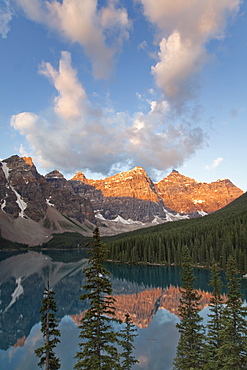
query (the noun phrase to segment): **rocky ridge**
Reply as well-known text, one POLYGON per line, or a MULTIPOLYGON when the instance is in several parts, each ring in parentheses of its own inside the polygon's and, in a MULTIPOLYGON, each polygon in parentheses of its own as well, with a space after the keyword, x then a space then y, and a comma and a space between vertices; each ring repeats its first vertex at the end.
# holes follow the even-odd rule
POLYGON ((153 183, 144 170, 140 167, 136 167, 129 171, 120 173, 102 180, 95 180, 87 179, 82 172, 78 172, 70 181, 75 192, 91 200, 97 218, 105 220, 128 222, 147 222, 158 223, 185 218, 191 218, 205 215, 213 212, 225 206, 235 199, 243 194, 242 190, 238 188, 227 179, 209 183, 198 182, 193 179, 187 177, 174 170, 166 177, 157 183, 153 183))
POLYGON ((56 169, 45 176, 39 174, 31 158, 21 157, 16 155, 0 162, 0 230, 3 237, 10 240, 32 245, 39 245, 50 239, 54 233, 61 233, 66 231, 79 232, 85 235, 91 235, 96 224, 100 227, 101 235, 112 235, 169 221, 202 216, 221 208, 243 194, 242 190, 238 188, 228 180, 219 180, 210 184, 197 182, 175 171, 157 183, 153 183, 143 168, 136 167, 129 171, 119 173, 113 176, 100 180, 87 179, 83 173, 79 172, 70 180, 66 180, 62 174, 56 169))
POLYGON ((152 222, 155 218, 166 219, 166 210, 161 199, 156 192, 155 187, 153 183, 144 170, 140 167, 135 167, 133 170, 121 173, 102 180, 91 180, 86 178, 82 172, 78 172, 70 181, 75 192, 86 198, 90 199, 95 212, 98 219, 105 220, 118 221, 124 223, 145 223, 152 222))
POLYGON ((243 194, 243 191, 235 186, 229 179, 221 179, 211 183, 198 182, 191 178, 182 175, 174 169, 167 177, 155 184, 155 188, 158 194, 161 198, 166 206, 167 207, 179 213, 181 213, 193 215, 193 213, 200 212, 202 215, 211 213, 225 206, 243 194))
MULTIPOLYGON (((95 222, 94 213, 90 201, 74 193, 69 183, 61 176, 59 176, 59 182, 64 184, 60 187, 51 174, 48 180, 38 173, 30 158, 21 158, 17 155, 9 158, 1 162, 0 171, 0 225, 1 235, 7 239, 31 245, 37 245, 46 241, 55 233, 60 233, 66 231, 75 231, 83 233, 87 233, 87 229, 86 225, 95 222), (55 185, 50 183, 55 181, 55 185)), ((93 227, 89 227, 90 231, 90 235, 93 227)))

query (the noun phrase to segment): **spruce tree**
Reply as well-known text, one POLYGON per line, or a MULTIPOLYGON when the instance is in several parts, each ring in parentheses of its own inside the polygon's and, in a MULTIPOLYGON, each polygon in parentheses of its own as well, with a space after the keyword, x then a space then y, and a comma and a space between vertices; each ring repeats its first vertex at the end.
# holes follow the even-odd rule
POLYGON ((44 297, 42 302, 42 306, 40 310, 41 316, 41 331, 43 334, 44 341, 44 345, 35 350, 35 355, 41 359, 37 365, 41 367, 45 366, 45 370, 56 370, 60 368, 60 360, 55 356, 54 349, 59 341, 60 331, 56 328, 58 327, 58 323, 53 312, 57 311, 55 299, 55 294, 50 288, 48 280, 47 288, 45 288, 43 295, 44 297))
POLYGON ((240 280, 237 275, 235 260, 231 256, 228 261, 227 268, 228 290, 226 303, 222 315, 222 326, 219 332, 220 347, 217 350, 217 355, 222 368, 226 370, 239 369, 247 369, 247 308, 243 306, 240 285, 240 280))
POLYGON ((219 334, 222 327, 222 318, 223 300, 221 294, 222 284, 219 273, 219 269, 218 264, 214 263, 211 269, 211 277, 210 284, 213 288, 212 297, 209 305, 210 309, 210 313, 208 314, 209 320, 207 326, 208 331, 207 332, 206 358, 205 369, 210 370, 221 369, 222 365, 218 358, 217 351, 221 345, 219 334))
POLYGON ((139 361, 132 355, 134 348, 135 348, 133 344, 134 340, 137 335, 136 333, 136 329, 131 319, 129 314, 127 313, 125 316, 125 326, 123 330, 121 330, 119 335, 121 339, 120 343, 123 349, 121 356, 123 359, 121 363, 122 367, 123 370, 130 370, 134 364, 138 363, 139 361))
POLYGON ((86 292, 79 297, 83 301, 88 301, 89 307, 84 316, 79 327, 80 331, 79 338, 84 340, 79 343, 80 351, 78 351, 75 357, 78 360, 73 369, 100 370, 120 369, 119 356, 117 348, 118 339, 116 334, 113 329, 112 324, 114 320, 115 310, 114 304, 115 300, 111 297, 112 291, 112 285, 110 279, 110 274, 103 264, 106 259, 107 253, 107 249, 100 239, 99 229, 96 227, 93 234, 93 242, 89 249, 89 266, 83 270, 83 271, 88 282, 82 287, 86 292))
POLYGON ((181 319, 177 326, 179 330, 180 336, 177 348, 176 356, 174 362, 174 369, 181 370, 188 370, 203 369, 204 357, 204 328, 201 322, 202 318, 199 314, 199 304, 201 297, 194 288, 194 280, 193 269, 188 248, 184 246, 183 251, 182 274, 182 287, 180 288, 181 296, 180 302, 178 310, 181 319))

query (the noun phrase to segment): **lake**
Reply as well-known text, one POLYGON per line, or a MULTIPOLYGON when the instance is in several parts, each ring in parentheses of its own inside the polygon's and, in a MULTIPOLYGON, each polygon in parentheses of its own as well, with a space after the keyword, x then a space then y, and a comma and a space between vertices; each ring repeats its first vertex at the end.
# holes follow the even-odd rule
MULTIPOLYGON (((24 251, 20 253, 0 252, 0 368, 4 370, 34 370, 39 369, 34 350, 42 345, 42 335, 40 331, 40 310, 43 291, 49 275, 50 286, 54 290, 58 310, 56 314, 61 334, 61 342, 57 347, 56 353, 61 360, 61 370, 72 370, 75 363, 74 357, 78 348, 78 325, 83 313, 87 308, 86 304, 78 299, 82 293, 81 285, 85 285, 85 278, 82 271, 87 265, 86 251, 82 250, 71 251, 24 251)), ((137 329, 137 336, 135 342, 135 356, 140 362, 132 368, 138 370, 171 370, 179 335, 175 325, 179 321, 178 314, 180 276, 180 268, 172 266, 150 266, 130 265, 107 263, 107 269, 111 272, 113 291, 113 295, 116 299, 116 317, 124 320, 125 313, 129 313, 137 329)), ((210 275, 208 270, 195 268, 196 286, 202 296, 201 307, 201 314, 206 321, 208 310, 208 306, 211 295, 209 284, 210 275)), ((247 295, 247 279, 242 279, 242 292, 246 301, 247 295)), ((116 331, 121 328, 121 324, 116 324, 116 331)))

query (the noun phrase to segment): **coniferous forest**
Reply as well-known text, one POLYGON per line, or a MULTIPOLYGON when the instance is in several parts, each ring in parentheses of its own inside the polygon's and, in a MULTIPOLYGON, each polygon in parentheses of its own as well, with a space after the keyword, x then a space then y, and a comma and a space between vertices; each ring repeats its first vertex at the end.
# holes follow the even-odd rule
POLYGON ((237 269, 242 272, 247 272, 247 194, 245 194, 217 212, 204 217, 167 223, 147 228, 142 229, 113 237, 104 239, 107 244, 110 251, 109 258, 114 261, 134 263, 146 263, 176 265, 182 265, 182 252, 183 246, 187 246, 190 252, 190 256, 194 265, 205 266, 207 267, 212 266, 214 260, 218 263, 220 268, 226 269, 228 256, 232 255, 236 261, 237 269))
MULTIPOLYGON (((236 264, 233 256, 229 256, 226 267, 227 285, 227 297, 224 303, 221 294, 222 285, 218 265, 214 261, 211 270, 211 284, 213 291, 210 306, 209 320, 205 326, 201 317, 199 305, 201 298, 194 286, 195 278, 193 274, 193 266, 188 247, 183 245, 182 252, 182 266, 181 270, 182 284, 180 289, 181 295, 179 306, 180 321, 176 325, 180 334, 173 366, 174 370, 189 370, 233 369, 247 369, 247 309, 243 304, 236 264)), ((118 333, 113 328, 113 323, 117 321, 115 317, 115 309, 110 278, 110 273, 104 266, 107 256, 107 248, 101 241, 98 228, 95 228, 93 242, 89 249, 89 266, 84 269, 87 282, 83 287, 85 293, 81 295, 80 299, 90 301, 90 307, 85 313, 81 321, 79 337, 80 338, 79 349, 74 357, 77 361, 73 369, 80 370, 107 370, 111 369, 130 370, 138 361, 133 355, 134 348, 135 328, 128 313, 125 316, 125 328, 118 333)), ((44 342, 43 346, 35 350, 36 356, 40 358, 39 366, 45 366, 46 370, 60 368, 60 360, 56 357, 55 350, 56 345, 59 341, 60 334, 54 313, 56 310, 55 297, 48 285, 44 292, 44 298, 40 312, 44 342)))

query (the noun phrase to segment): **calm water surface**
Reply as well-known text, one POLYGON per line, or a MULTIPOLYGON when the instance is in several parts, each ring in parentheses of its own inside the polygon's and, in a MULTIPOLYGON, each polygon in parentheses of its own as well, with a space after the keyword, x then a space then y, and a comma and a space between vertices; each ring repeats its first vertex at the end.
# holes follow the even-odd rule
MULTIPOLYGON (((88 307, 78 299, 82 293, 81 285, 85 284, 85 279, 82 271, 87 265, 86 255, 84 251, 48 251, 36 252, 30 251, 15 254, 0 252, 0 370, 34 370, 39 369, 35 355, 33 350, 42 345, 42 335, 40 331, 40 310, 42 299, 42 295, 48 276, 55 295, 58 310, 57 317, 61 334, 61 342, 57 347, 57 355, 61 360, 61 370, 72 370, 75 363, 74 356, 78 348, 78 325, 82 312, 88 307)), ((129 312, 136 326, 138 335, 135 341, 135 355, 139 362, 133 369, 154 370, 171 370, 178 340, 176 324, 179 320, 177 310, 180 296, 179 291, 180 281, 179 268, 173 267, 122 265, 108 263, 107 268, 112 274, 113 295, 116 299, 116 316, 124 320, 125 313, 129 312)), ((206 320, 210 296, 209 281, 209 270, 195 269, 196 285, 202 295, 201 314, 206 320)), ((247 279, 242 279, 242 291, 246 301, 247 289, 247 279)), ((119 324, 115 330, 121 329, 119 324)))

